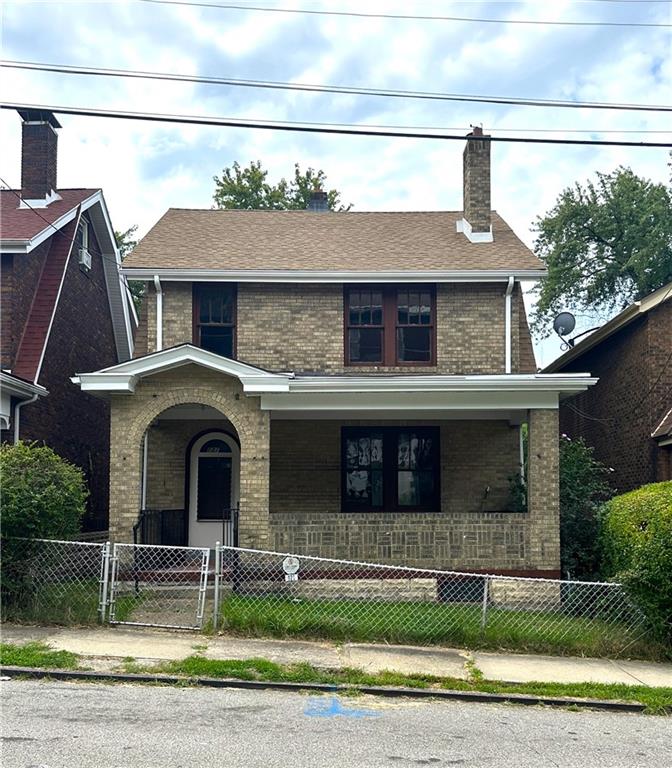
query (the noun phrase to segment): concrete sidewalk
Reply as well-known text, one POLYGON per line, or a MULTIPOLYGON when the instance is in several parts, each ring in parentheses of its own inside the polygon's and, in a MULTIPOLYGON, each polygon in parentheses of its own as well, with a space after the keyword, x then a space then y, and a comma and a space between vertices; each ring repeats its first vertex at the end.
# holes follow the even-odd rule
POLYGON ((558 657, 460 650, 456 649, 350 643, 339 645, 328 642, 310 642, 295 640, 251 639, 228 636, 205 636, 184 632, 146 628, 71 628, 3 625, 1 641, 21 644, 31 641, 45 642, 55 649, 71 651, 85 657, 85 664, 97 670, 110 670, 122 659, 131 657, 140 662, 148 662, 181 659, 198 652, 210 659, 239 659, 262 658, 279 663, 307 662, 315 666, 326 668, 351 667, 374 673, 386 669, 408 674, 425 674, 466 679, 468 675, 467 662, 472 661, 486 679, 513 682, 549 682, 570 683, 591 682, 672 687, 672 665, 650 662, 568 657, 558 657))

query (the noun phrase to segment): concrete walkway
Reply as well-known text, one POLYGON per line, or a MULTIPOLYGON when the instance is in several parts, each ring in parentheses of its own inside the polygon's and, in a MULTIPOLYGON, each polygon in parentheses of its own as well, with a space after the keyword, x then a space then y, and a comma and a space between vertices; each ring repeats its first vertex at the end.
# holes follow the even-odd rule
POLYGON ((352 667, 371 672, 392 670, 407 674, 427 674, 467 679, 467 662, 472 661, 486 679, 513 682, 538 681, 568 683, 593 682, 672 687, 672 665, 650 662, 568 657, 558 657, 460 650, 443 648, 381 645, 350 643, 339 645, 329 642, 311 642, 292 640, 250 639, 227 636, 210 637, 183 632, 145 628, 71 628, 4 625, 1 631, 2 641, 21 644, 31 641, 45 642, 55 649, 71 651, 85 657, 84 664, 98 670, 111 670, 123 659, 131 657, 139 662, 148 662, 181 659, 198 652, 211 659, 238 659, 263 658, 279 663, 307 662, 322 668, 352 667))

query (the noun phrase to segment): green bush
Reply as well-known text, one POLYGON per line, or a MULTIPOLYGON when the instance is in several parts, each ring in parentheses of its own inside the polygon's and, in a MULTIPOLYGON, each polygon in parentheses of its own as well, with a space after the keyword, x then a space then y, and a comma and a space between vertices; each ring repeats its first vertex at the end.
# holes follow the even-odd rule
POLYGON ((561 565, 563 573, 579 579, 595 577, 600 571, 599 523, 600 511, 603 504, 614 493, 609 483, 610 470, 594 458, 592 447, 588 446, 582 438, 572 439, 563 434, 560 439, 559 486, 561 565))
POLYGON ((46 446, 20 443, 13 445, 3 444, 0 448, 0 498, 2 506, 2 604, 12 603, 25 598, 26 592, 30 590, 29 561, 35 554, 36 545, 30 541, 38 538, 66 539, 74 537, 78 533, 88 494, 82 471, 64 460, 46 446))
POLYGON ((635 598, 642 611, 646 614, 655 630, 663 640, 672 641, 672 481, 648 485, 612 499, 604 507, 601 538, 604 574, 620 580, 635 598))

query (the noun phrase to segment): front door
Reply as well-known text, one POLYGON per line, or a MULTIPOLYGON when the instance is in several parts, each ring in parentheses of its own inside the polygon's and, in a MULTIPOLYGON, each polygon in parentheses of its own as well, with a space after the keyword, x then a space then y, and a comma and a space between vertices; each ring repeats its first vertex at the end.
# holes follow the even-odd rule
POLYGON ((189 521, 188 546, 201 546, 214 547, 217 541, 226 544, 233 544, 234 509, 238 506, 239 486, 240 451, 237 442, 225 432, 211 432, 200 437, 193 445, 190 458, 189 521))

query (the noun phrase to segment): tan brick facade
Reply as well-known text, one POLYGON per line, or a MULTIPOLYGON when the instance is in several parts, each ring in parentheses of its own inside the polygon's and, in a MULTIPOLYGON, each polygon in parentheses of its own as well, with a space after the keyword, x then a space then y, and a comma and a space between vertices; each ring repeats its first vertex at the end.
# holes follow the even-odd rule
POLYGON ((129 540, 140 508, 142 451, 142 444, 145 431, 160 414, 172 406, 193 403, 206 405, 216 409, 232 423, 240 439, 241 451, 240 482, 240 504, 248 511, 240 526, 240 546, 267 547, 269 539, 268 520, 270 424, 268 413, 260 410, 257 398, 245 398, 239 381, 189 365, 175 370, 157 374, 138 383, 134 396, 112 396, 111 401, 110 533, 117 540, 129 540))
MULTIPOLYGON (((237 289, 237 357, 244 362, 271 370, 332 373, 346 372, 375 373, 493 374, 504 373, 505 357, 505 285, 501 283, 475 283, 437 284, 436 305, 437 365, 405 367, 365 366, 344 366, 344 290, 342 284, 296 284, 240 283, 237 289)), ((191 283, 163 282, 163 348, 193 341, 191 283)), ((526 323, 518 288, 512 303, 512 356, 513 372, 518 372, 522 363, 529 371, 529 330, 526 341, 520 325, 526 323)), ((143 307, 142 327, 147 340, 138 337, 136 354, 156 351, 156 296, 151 283, 143 307)))

